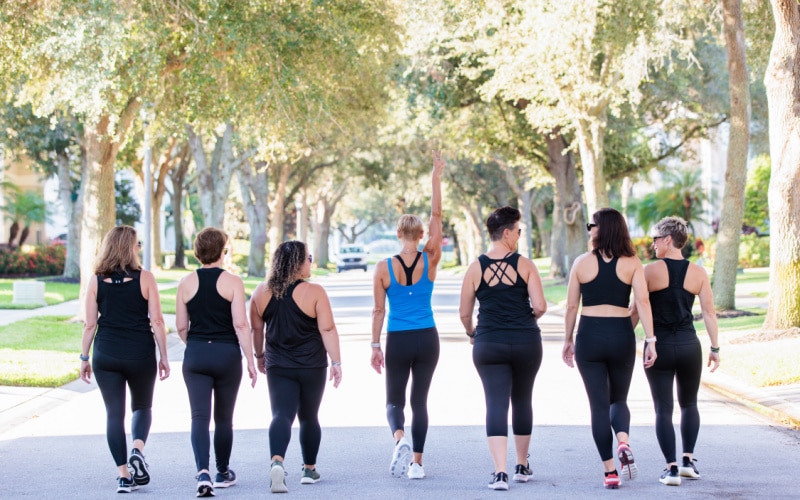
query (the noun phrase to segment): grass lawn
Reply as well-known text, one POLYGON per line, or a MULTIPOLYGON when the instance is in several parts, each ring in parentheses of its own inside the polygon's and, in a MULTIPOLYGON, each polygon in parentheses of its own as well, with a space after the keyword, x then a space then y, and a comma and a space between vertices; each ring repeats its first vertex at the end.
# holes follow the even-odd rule
MULTIPOLYGON (((79 283, 67 283, 49 280, 48 278, 43 278, 38 281, 45 281, 45 299, 48 305, 58 304, 67 301, 77 299, 79 294, 79 283)), ((21 280, 11 279, 0 279, 0 309, 34 309, 38 306, 20 305, 13 305, 13 283, 21 280)), ((37 281, 33 279, 26 279, 22 281, 37 281)))
POLYGON ((57 387, 78 378, 80 364, 77 356, 80 352, 82 323, 68 323, 69 317, 44 316, 16 322, 5 326, 0 326, 0 385, 42 387, 57 387))

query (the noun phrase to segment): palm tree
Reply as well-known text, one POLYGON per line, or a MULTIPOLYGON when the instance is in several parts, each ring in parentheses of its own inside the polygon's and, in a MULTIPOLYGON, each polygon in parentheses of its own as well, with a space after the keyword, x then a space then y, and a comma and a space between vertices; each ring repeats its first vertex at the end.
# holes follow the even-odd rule
POLYGON ((23 245, 30 233, 30 226, 35 223, 43 223, 47 218, 47 213, 46 204, 43 198, 37 193, 33 191, 20 192, 17 188, 14 188, 7 204, 2 206, 7 218, 13 222, 9 230, 9 239, 8 244, 10 248, 23 245), (19 232, 19 239, 16 245, 14 241, 16 238, 19 232), (20 232, 20 225, 22 225, 22 231, 20 232))
POLYGON ((663 176, 664 187, 646 195, 641 199, 634 202, 631 207, 638 225, 643 228, 650 228, 661 218, 672 215, 678 215, 685 219, 694 231, 693 221, 703 221, 699 214, 703 203, 709 199, 708 195, 703 189, 701 180, 702 170, 679 169, 665 172, 663 176))

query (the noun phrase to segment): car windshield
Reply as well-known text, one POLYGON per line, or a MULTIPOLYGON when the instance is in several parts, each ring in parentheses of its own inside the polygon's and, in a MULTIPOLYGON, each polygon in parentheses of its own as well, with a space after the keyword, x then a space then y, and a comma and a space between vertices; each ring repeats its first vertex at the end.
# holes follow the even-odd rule
POLYGON ((363 253, 363 250, 359 247, 344 247, 340 250, 342 254, 351 253, 363 253))

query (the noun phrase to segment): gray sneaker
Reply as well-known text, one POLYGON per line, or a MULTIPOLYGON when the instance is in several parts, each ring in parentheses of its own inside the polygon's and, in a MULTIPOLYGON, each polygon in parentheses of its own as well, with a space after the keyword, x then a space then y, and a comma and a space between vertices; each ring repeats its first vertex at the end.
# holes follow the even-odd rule
POLYGON ((319 482, 320 478, 320 474, 314 469, 310 469, 302 466, 302 474, 300 482, 302 484, 313 484, 319 482))
POLYGON ((271 482, 270 487, 271 493, 287 493, 288 490, 285 479, 286 473, 282 461, 278 460, 274 460, 271 465, 270 476, 271 482))
POLYGON ((700 479, 701 476, 695 465, 696 459, 691 459, 687 456, 683 456, 682 464, 679 468, 679 473, 681 477, 685 477, 691 479, 700 479))

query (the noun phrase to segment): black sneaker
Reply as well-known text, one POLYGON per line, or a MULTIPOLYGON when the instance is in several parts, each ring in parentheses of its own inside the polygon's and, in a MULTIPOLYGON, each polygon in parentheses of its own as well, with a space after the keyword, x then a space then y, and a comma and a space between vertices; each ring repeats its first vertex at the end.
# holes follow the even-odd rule
POLYGON ((138 485, 132 477, 130 478, 121 477, 117 478, 118 484, 117 489, 117 493, 129 493, 137 489, 138 489, 138 485))
POLYGON ((695 465, 696 460, 686 456, 683 456, 683 460, 682 464, 679 469, 680 476, 685 477, 691 479, 699 479, 701 476, 695 465))
POLYGON ((681 477, 677 465, 673 465, 668 467, 661 476, 659 480, 660 483, 670 486, 679 486, 681 483, 681 477))
POLYGON ((228 468, 228 469, 225 473, 219 472, 217 473, 213 485, 215 487, 226 488, 235 485, 237 482, 236 474, 232 469, 228 468))
POLYGON ((517 464, 515 468, 515 472, 512 479, 516 482, 527 482, 532 476, 532 471, 530 468, 529 463, 525 464, 527 465, 517 464))
POLYGON ((210 475, 204 472, 196 476, 197 482, 197 497, 211 497, 215 496, 214 490, 210 475))
POLYGON ((132 476, 137 485, 147 485, 150 481, 150 476, 148 466, 142 453, 138 449, 134 448, 131 452, 128 462, 128 466, 131 471, 132 476))
POLYGON ((498 472, 496 473, 492 473, 492 480, 488 486, 490 489, 497 490, 508 490, 508 477, 506 473, 502 472, 498 472))

